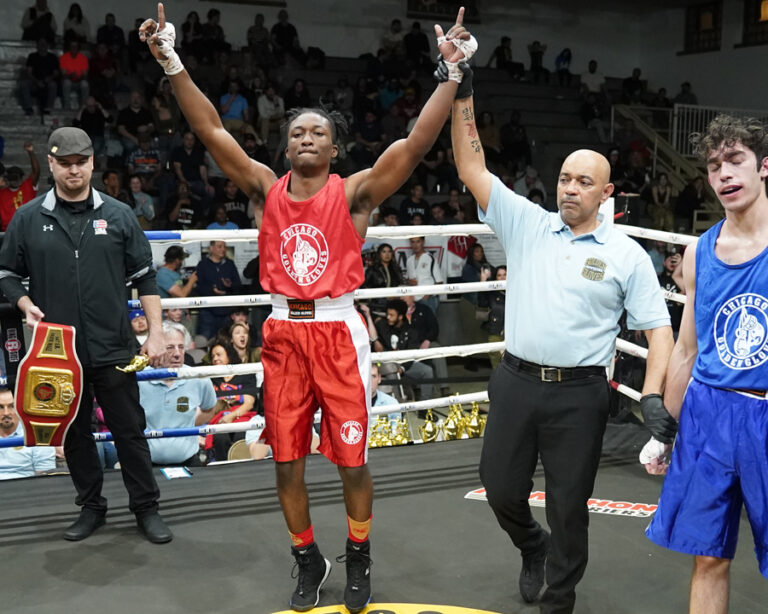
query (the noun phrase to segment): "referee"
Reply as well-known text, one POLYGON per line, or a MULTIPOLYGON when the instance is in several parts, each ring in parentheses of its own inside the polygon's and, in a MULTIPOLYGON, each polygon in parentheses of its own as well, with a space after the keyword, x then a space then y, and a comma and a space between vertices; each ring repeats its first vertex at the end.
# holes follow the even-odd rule
POLYGON ((472 96, 454 102, 452 133, 454 152, 459 175, 478 201, 481 220, 490 226, 501 240, 509 265, 505 313, 505 356, 489 382, 490 407, 479 472, 491 506, 501 527, 507 532, 523 557, 519 586, 524 601, 535 602, 546 578, 548 586, 540 601, 540 613, 565 614, 574 611, 575 587, 585 572, 588 556, 588 502, 593 490, 609 408, 609 388, 605 374, 613 356, 619 319, 625 309, 629 328, 644 331, 650 345, 641 406, 649 429, 663 439, 674 427, 661 402, 666 367, 673 345, 670 319, 651 261, 640 245, 616 229, 598 213, 599 206, 613 193, 608 162, 601 154, 587 150, 574 151, 563 163, 557 183, 558 213, 548 212, 512 191, 487 170, 474 119, 472 96), (539 456, 544 469, 547 519, 551 535, 532 517, 528 501, 539 456))

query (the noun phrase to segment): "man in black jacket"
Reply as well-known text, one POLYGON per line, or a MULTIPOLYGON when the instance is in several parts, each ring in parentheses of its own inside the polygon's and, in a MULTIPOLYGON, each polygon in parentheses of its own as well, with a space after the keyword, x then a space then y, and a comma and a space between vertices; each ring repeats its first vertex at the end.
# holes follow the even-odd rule
MULTIPOLYGON (((376 325, 378 336, 373 342, 373 350, 377 352, 418 349, 421 343, 419 332, 407 318, 408 305, 401 299, 393 299, 387 302, 386 318, 378 321, 376 325)), ((420 361, 410 361, 399 366, 400 372, 411 378, 418 380, 430 380, 434 377, 432 367, 420 361)), ((418 387, 421 400, 431 399, 432 384, 420 383, 418 387)))
MULTIPOLYGON (((402 298, 407 307, 406 318, 415 332, 419 350, 440 346, 438 341, 439 331, 439 324, 437 318, 431 308, 423 301, 416 301, 414 295, 406 295, 402 298)), ((445 357, 440 357, 431 360, 427 363, 433 370, 435 376, 438 380, 448 380, 447 363, 445 357)), ((450 389, 447 383, 443 382, 435 385, 435 392, 444 396, 450 393, 450 389)))
POLYGON ((70 325, 76 329, 76 350, 84 371, 84 392, 76 419, 70 426, 64 446, 68 467, 77 492, 76 504, 82 507, 79 518, 66 530, 63 537, 74 542, 86 538, 104 523, 108 503, 101 493, 103 475, 91 429, 92 397, 87 391, 92 386, 118 451, 131 510, 136 516, 138 525, 149 541, 162 544, 171 540, 173 535, 157 512, 159 492, 153 473, 147 442, 143 435, 145 420, 135 374, 122 372, 114 367, 128 364, 138 348, 127 317, 126 281, 136 288, 149 324, 149 336, 141 349, 153 365, 159 365, 164 353, 160 305, 150 247, 130 207, 92 189, 93 149, 89 136, 81 129, 68 127, 55 130, 48 140, 48 161, 56 187, 22 207, 10 222, 0 250, 0 291, 25 314, 28 327, 42 320, 70 325), (29 277, 29 292, 20 282, 29 277))

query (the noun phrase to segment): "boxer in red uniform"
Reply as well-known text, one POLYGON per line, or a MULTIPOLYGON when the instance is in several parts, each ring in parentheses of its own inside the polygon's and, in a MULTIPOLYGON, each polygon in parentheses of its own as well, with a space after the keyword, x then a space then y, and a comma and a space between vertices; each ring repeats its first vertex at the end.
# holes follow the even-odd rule
POLYGON ((369 338, 362 320, 353 307, 353 292, 364 280, 360 251, 372 211, 404 183, 434 143, 450 111, 462 74, 455 64, 471 55, 477 45, 462 26, 463 8, 446 36, 436 25, 444 79, 429 98, 409 136, 392 144, 371 167, 344 179, 330 173, 331 161, 338 156, 335 120, 321 109, 303 109, 288 120, 286 155, 292 170, 279 180, 271 169, 249 158, 222 125, 219 114, 193 82, 173 50, 175 34, 159 4, 157 23, 150 19, 141 26, 141 35, 171 80, 179 105, 189 123, 226 175, 255 202, 266 202, 257 219, 260 229, 261 285, 273 295, 273 312, 263 328, 266 434, 276 461, 277 491, 293 544, 292 551, 298 566, 298 584, 291 598, 291 607, 299 612, 311 609, 319 602, 319 592, 330 571, 330 563, 320 553, 314 539, 304 474, 306 456, 310 450, 312 417, 317 407, 322 407, 321 452, 337 465, 342 480, 349 527, 346 555, 336 560, 346 562, 347 583, 343 599, 350 612, 360 612, 370 600, 370 546, 368 538, 372 511, 373 485, 366 463, 370 377, 369 338))

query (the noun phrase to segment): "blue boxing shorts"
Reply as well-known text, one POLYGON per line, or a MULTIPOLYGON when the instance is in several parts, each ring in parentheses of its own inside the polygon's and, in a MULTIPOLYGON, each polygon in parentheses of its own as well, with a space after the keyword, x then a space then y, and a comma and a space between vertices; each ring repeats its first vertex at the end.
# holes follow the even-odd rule
POLYGON ((762 575, 768 578, 768 399, 751 394, 717 388, 692 380, 687 389, 680 416, 680 426, 656 513, 646 531, 647 538, 661 546, 688 554, 733 559, 736 549, 742 504, 744 504, 753 533, 756 553, 762 575))

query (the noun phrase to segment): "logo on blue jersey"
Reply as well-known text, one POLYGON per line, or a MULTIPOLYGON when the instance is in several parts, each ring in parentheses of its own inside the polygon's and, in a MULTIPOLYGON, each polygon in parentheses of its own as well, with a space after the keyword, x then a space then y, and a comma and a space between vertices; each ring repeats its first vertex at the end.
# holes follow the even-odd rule
POLYGON ((714 335, 720 360, 727 367, 738 370, 750 369, 760 365, 768 360, 768 299, 758 294, 746 293, 730 299, 720 307, 715 317, 714 326, 714 335))

